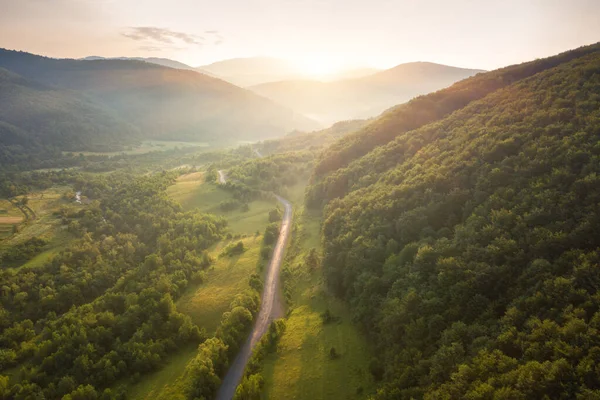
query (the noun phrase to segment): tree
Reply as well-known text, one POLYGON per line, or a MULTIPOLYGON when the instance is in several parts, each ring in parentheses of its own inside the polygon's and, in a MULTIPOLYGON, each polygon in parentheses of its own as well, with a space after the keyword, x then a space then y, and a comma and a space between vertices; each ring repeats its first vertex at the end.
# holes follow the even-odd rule
POLYGON ((315 248, 311 248, 308 254, 306 255, 304 260, 306 265, 312 270, 314 270, 318 267, 320 262, 319 257, 315 248))
POLYGON ((331 347, 329 353, 329 358, 333 360, 333 359, 337 359, 339 356, 338 352, 337 351, 334 347, 331 347))
POLYGON ((262 396, 262 388, 264 384, 264 380, 260 374, 253 374, 249 376, 244 376, 241 382, 236 389, 234 400, 260 400, 262 396))
POLYGON ((276 208, 269 211, 269 219, 268 217, 269 223, 272 223, 277 222, 281 220, 282 216, 281 210, 280 210, 279 207, 276 208))

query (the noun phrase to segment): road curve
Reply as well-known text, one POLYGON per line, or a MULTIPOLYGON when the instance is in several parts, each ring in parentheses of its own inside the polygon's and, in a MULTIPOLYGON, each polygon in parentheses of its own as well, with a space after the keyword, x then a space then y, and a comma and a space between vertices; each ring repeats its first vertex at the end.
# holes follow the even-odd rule
MULTIPOLYGON (((242 348, 231 365, 221 385, 215 400, 231 400, 243 376, 246 365, 250 358, 254 347, 266 332, 272 320, 282 316, 278 315, 281 309, 278 296, 280 268, 282 263, 285 247, 291 233, 292 213, 292 206, 287 200, 275 194, 276 199, 284 206, 284 212, 280 229, 280 233, 267 268, 267 275, 264 284, 260 310, 252 331, 242 348)), ((225 183, 225 176, 223 172, 219 170, 219 183, 225 183)))

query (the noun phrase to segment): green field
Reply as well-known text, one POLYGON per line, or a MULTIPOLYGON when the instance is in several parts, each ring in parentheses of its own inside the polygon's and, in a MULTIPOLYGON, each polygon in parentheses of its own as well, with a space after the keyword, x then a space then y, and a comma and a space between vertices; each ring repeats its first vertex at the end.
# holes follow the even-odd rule
POLYGON ((256 200, 249 204, 249 211, 234 210, 227 212, 223 212, 219 207, 219 203, 233 198, 230 192, 220 188, 217 184, 208 183, 204 183, 202 171, 181 176, 177 181, 176 184, 170 187, 167 192, 174 200, 179 202, 186 210, 197 208, 202 212, 223 216, 228 220, 232 233, 237 234, 254 234, 257 230, 263 232, 268 224, 268 220, 267 216, 268 212, 276 206, 276 201, 256 200))
POLYGON ((222 245, 218 247, 212 254, 216 260, 214 265, 207 271, 206 282, 199 285, 191 285, 177 303, 178 310, 190 316, 195 324, 205 329, 209 335, 213 334, 218 326, 223 313, 228 310, 231 302, 237 294, 243 292, 248 286, 248 280, 251 274, 259 271, 259 252, 262 240, 262 236, 242 239, 247 250, 239 256, 231 257, 226 256, 217 258, 222 245))
POLYGON ((263 375, 265 379, 264 395, 266 399, 296 399, 300 400, 351 399, 361 399, 372 393, 374 385, 367 368, 370 358, 369 348, 364 337, 358 332, 344 303, 328 294, 324 287, 321 270, 308 271, 308 267, 300 265, 307 250, 319 245, 319 219, 315 217, 300 216, 301 228, 299 243, 301 250, 288 264, 293 266, 291 281, 287 285, 293 288, 292 302, 293 307, 286 321, 287 327, 279 343, 277 352, 269 355, 264 362, 263 375), (321 315, 327 308, 336 320, 327 324, 323 324, 321 315), (340 356, 336 359, 330 359, 329 352, 333 346, 340 356))

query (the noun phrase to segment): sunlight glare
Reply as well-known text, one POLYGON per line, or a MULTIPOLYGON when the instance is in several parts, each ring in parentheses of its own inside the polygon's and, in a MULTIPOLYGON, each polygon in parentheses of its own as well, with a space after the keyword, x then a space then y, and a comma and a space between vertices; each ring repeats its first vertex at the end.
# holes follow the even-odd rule
POLYGON ((298 62, 300 70, 308 75, 317 76, 332 74, 338 72, 339 68, 338 64, 329 58, 320 56, 316 56, 312 57, 303 59, 298 62))

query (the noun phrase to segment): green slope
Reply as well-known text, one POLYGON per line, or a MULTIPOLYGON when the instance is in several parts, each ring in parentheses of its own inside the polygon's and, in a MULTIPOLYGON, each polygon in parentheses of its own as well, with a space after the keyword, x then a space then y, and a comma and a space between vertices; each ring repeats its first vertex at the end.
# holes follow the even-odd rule
POLYGON ((330 288, 352 305, 356 320, 372 338, 380 363, 371 365, 373 374, 384 381, 375 399, 531 399, 599 398, 599 376, 600 282, 598 275, 600 236, 600 45, 594 45, 554 57, 481 75, 445 91, 423 97, 393 111, 356 135, 354 142, 339 143, 329 154, 352 155, 346 159, 334 159, 316 173, 323 174, 343 165, 338 186, 323 186, 319 189, 333 199, 325 208, 323 234, 325 275, 330 288), (409 123, 407 109, 420 103, 428 103, 422 118, 409 123), (376 144, 389 143, 369 152, 376 144))
POLYGON ((574 59, 598 51, 600 44, 580 48, 552 57, 512 66, 481 74, 457 83, 446 89, 416 98, 409 102, 390 109, 380 117, 360 130, 329 147, 322 155, 315 169, 313 180, 314 184, 307 196, 309 205, 319 205, 324 201, 344 195, 350 189, 357 179, 368 174, 359 164, 353 162, 377 147, 384 145, 404 133, 436 121, 495 91, 520 80, 574 59))
POLYGON ((3 136, 2 145, 8 144, 30 146, 32 140, 44 146, 58 147, 64 150, 74 151, 95 149, 102 150, 117 149, 121 144, 133 142, 140 134, 134 127, 118 118, 115 113, 72 91, 54 89, 26 79, 0 67, 0 120, 19 128, 22 133, 3 136))

